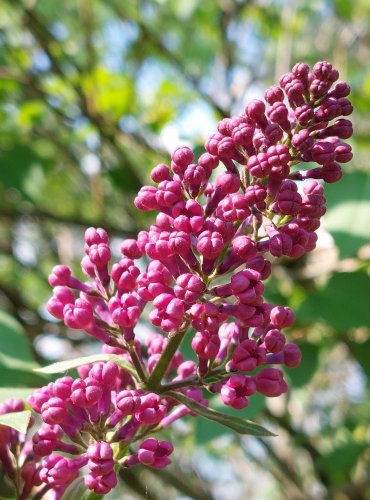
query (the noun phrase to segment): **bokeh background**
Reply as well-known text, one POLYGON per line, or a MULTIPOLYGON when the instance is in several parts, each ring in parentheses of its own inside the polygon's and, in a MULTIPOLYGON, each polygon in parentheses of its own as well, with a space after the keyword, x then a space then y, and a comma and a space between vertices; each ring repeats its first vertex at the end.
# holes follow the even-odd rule
MULTIPOLYGON (((173 466, 164 471, 127 472, 123 485, 109 498, 168 500, 177 499, 221 500, 318 499, 351 500, 368 499, 370 451, 369 444, 370 308, 370 167, 370 2, 361 0, 1 0, 0 11, 0 399, 23 393, 45 381, 30 370, 36 364, 95 352, 100 348, 79 331, 71 331, 48 315, 44 306, 51 292, 46 278, 52 266, 63 261, 79 273, 78 262, 83 253, 82 234, 89 225, 107 228, 118 250, 120 238, 133 235, 151 222, 151 215, 137 212, 132 200, 139 187, 149 180, 150 169, 159 162, 168 162, 170 150, 187 143, 199 152, 206 137, 215 130, 217 119, 242 111, 248 99, 258 97, 297 61, 330 60, 351 85, 355 134, 351 140, 355 159, 347 165, 341 183, 327 186, 328 210, 323 222, 317 249, 303 260, 278 260, 267 288, 268 300, 292 306, 298 315, 291 335, 304 353, 301 366, 287 373, 292 387, 288 395, 268 402, 258 396, 242 413, 246 418, 255 419, 277 433, 279 437, 260 440, 235 436, 216 424, 190 418, 174 427, 171 438, 177 442, 173 466)), ((79 498, 77 489, 69 498, 79 498)))

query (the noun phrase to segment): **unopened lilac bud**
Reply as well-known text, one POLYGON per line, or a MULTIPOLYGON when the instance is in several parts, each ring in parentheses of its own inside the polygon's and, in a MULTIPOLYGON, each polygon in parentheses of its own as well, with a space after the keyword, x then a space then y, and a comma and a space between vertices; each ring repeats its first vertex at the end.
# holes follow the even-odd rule
POLYGON ((221 387, 221 399, 225 404, 237 409, 242 409, 248 405, 248 401, 247 396, 254 394, 256 391, 256 385, 253 378, 239 374, 230 377, 225 384, 221 387))
POLYGON ((131 259, 138 259, 142 257, 143 253, 140 249, 136 240, 134 239, 127 239, 122 242, 120 249, 121 253, 125 256, 131 259))
POLYGON ((295 316, 291 308, 282 306, 276 306, 271 310, 270 314, 270 318, 271 322, 275 327, 280 328, 284 328, 290 326, 294 323, 295 316))
POLYGON ((64 286, 56 286, 53 291, 53 295, 47 303, 47 309, 50 314, 59 319, 63 319, 64 317, 63 311, 65 306, 68 304, 73 305, 75 301, 75 297, 72 291, 68 288, 64 286))
POLYGON ((64 265, 58 265, 53 268, 51 273, 48 278, 48 281, 51 286, 68 286, 71 276, 71 270, 68 266, 64 265))
POLYGON ((163 207, 170 207, 180 200, 182 196, 181 188, 181 184, 176 181, 171 180, 169 181, 163 181, 158 184, 156 195, 156 199, 158 204, 163 207))
POLYGON ((218 353, 220 346, 220 339, 216 333, 205 330, 201 332, 196 332, 191 344, 194 351, 200 359, 215 359, 218 353))
POLYGON ((194 155, 192 151, 189 147, 185 146, 182 146, 175 149, 171 157, 174 162, 180 167, 184 169, 193 162, 194 158, 194 155))
POLYGON ((268 397, 276 397, 286 392, 288 388, 283 376, 282 372, 278 369, 274 368, 264 368, 256 377, 255 379, 257 391, 264 395, 268 397))
POLYGON ((162 404, 159 396, 153 393, 147 393, 141 397, 141 403, 140 408, 135 414, 136 419, 143 425, 151 425, 159 423, 163 419, 167 412, 165 404, 162 404))
POLYGON ((216 188, 224 195, 228 194, 233 193, 239 190, 240 186, 240 179, 238 175, 227 172, 218 176, 216 180, 216 188))
POLYGON ((263 127, 267 124, 267 120, 265 114, 265 105, 262 100, 253 99, 247 106, 245 110, 247 116, 252 120, 253 120, 259 125, 263 127))
POLYGON ((284 348, 286 340, 284 335, 282 334, 280 330, 274 329, 268 331, 264 338, 264 344, 268 352, 273 353, 281 352, 284 348))
POLYGON ((106 266, 111 258, 111 252, 108 244, 104 243, 95 244, 90 246, 88 252, 88 256, 90 260, 93 264, 99 268, 106 266))
POLYGON ((303 105, 296 108, 294 112, 296 117, 298 121, 301 125, 307 125, 314 117, 314 112, 310 105, 306 104, 303 104, 303 105))
POLYGON ((63 399, 56 397, 52 397, 45 402, 41 407, 41 416, 44 422, 51 425, 59 424, 64 420, 67 415, 67 409, 65 401, 63 399))
POLYGON ((112 448, 109 443, 102 441, 90 445, 86 451, 86 455, 88 459, 88 466, 91 472, 97 475, 104 476, 108 474, 113 471, 114 465, 113 452, 112 448))
POLYGON ((264 95, 265 99, 268 103, 268 104, 272 105, 277 102, 282 102, 284 99, 284 94, 280 87, 273 85, 266 90, 264 95))
POLYGON ((73 403, 77 406, 81 408, 87 408, 92 406, 98 402, 102 398, 103 390, 99 383, 95 379, 91 378, 87 378, 85 379, 77 379, 73 382, 72 386, 71 399, 73 403))
POLYGON ((335 160, 336 155, 335 154, 335 147, 332 143, 319 141, 314 144, 311 150, 312 160, 322 165, 326 164, 331 163, 335 160))
MULTIPOLYGON (((69 459, 58 455, 51 455, 43 460, 40 472, 40 477, 43 482, 53 487, 65 485, 71 483, 78 475, 79 468, 82 466, 83 462, 69 459)), ((86 463, 87 459, 83 461, 86 463)))
POLYGON ((160 469, 164 468, 171 463, 170 459, 168 457, 173 451, 173 447, 171 443, 167 441, 159 441, 154 438, 148 438, 140 445, 137 456, 140 463, 151 467, 160 469))
POLYGON ((342 171, 340 165, 334 162, 322 166, 322 178, 325 182, 329 183, 333 183, 339 181, 342 177, 342 171))
POLYGON ((124 294, 120 297, 114 297, 110 300, 108 305, 110 313, 111 313, 113 322, 124 328, 133 327, 137 322, 141 313, 141 311, 138 305, 138 301, 134 295, 130 294, 124 294))
POLYGON ((175 287, 174 288, 174 292, 177 297, 183 300, 187 303, 192 303, 198 300, 201 296, 205 289, 205 285, 199 277, 188 273, 186 273, 181 275, 177 278, 175 287))
POLYGON ((207 259, 214 259, 219 256, 223 249, 224 245, 223 239, 219 232, 215 232, 207 231, 203 231, 198 238, 197 248, 200 253, 207 259))
POLYGON ((93 310, 91 304, 85 300, 81 299, 77 299, 74 304, 68 304, 65 306, 63 311, 65 324, 71 328, 76 329, 84 329, 92 322, 93 318, 93 310))
POLYGON ((302 356, 299 347, 295 344, 289 343, 285 345, 283 353, 284 355, 284 363, 287 367, 294 368, 298 366, 300 364, 302 356))
POLYGON ((255 340, 250 339, 246 339, 241 342, 239 346, 237 346, 233 353, 232 359, 229 363, 230 370, 236 370, 249 372, 254 370, 258 366, 266 362, 266 351, 262 346, 258 346, 255 340))
POLYGON ((204 168, 209 171, 213 170, 218 166, 219 162, 217 156, 214 156, 208 153, 205 153, 200 156, 198 160, 198 164, 204 168))
POLYGON ((91 246, 97 244, 103 243, 108 244, 109 240, 107 232, 103 229, 102 228, 98 228, 90 227, 85 232, 85 242, 87 246, 91 246))
POLYGON ((329 93, 329 96, 332 97, 339 98, 346 97, 350 94, 351 90, 350 86, 345 82, 343 81, 338 81, 334 87, 329 93))
POLYGON ((84 481, 86 487, 91 490, 95 493, 99 495, 105 495, 109 493, 113 489, 117 486, 118 481, 117 477, 117 473, 114 471, 112 471, 107 474, 103 475, 98 475, 91 472, 85 476, 84 481))
POLYGON ((143 186, 139 191, 137 196, 134 201, 136 207, 141 210, 146 211, 157 209, 158 207, 157 198, 156 200, 157 189, 153 186, 143 186))
POLYGON ((170 170, 168 166, 164 164, 158 164, 151 172, 151 177, 154 182, 158 183, 166 180, 170 180, 170 170))
POLYGON ((172 252, 179 255, 183 257, 187 257, 190 251, 191 247, 191 242, 190 235, 183 231, 177 231, 171 233, 169 240, 169 245, 172 252))
POLYGON ((234 144, 238 146, 242 146, 247 148, 251 145, 253 137, 254 131, 255 130, 253 126, 245 123, 241 123, 236 127, 234 129, 231 137, 234 144))
POLYGON ((132 415, 140 410, 141 406, 141 392, 134 390, 124 390, 117 394, 116 401, 116 406, 120 411, 123 417, 124 416, 132 415))
POLYGON ((89 370, 88 375, 89 377, 94 379, 99 382, 103 386, 108 388, 112 388, 116 385, 117 378, 119 375, 119 370, 118 366, 114 363, 109 361, 105 363, 94 363, 91 369, 89 370))

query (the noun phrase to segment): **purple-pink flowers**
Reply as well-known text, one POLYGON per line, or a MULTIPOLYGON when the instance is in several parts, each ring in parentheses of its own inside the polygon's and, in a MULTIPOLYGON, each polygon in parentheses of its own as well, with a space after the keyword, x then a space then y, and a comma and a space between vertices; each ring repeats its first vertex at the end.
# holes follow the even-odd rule
MULTIPOLYGON (((9 477, 17 472, 10 467, 9 455, 13 441, 22 442, 28 473, 23 492, 40 486, 61 495, 78 474, 83 473, 86 487, 98 494, 106 494, 117 485, 117 471, 140 464, 155 468, 167 467, 173 444, 150 436, 186 415, 199 415, 222 422, 231 417, 208 411, 206 395, 218 393, 224 404, 240 410, 253 402, 254 393, 276 398, 288 390, 282 367, 294 368, 301 362, 299 347, 287 341, 283 329, 293 325, 295 315, 290 308, 269 303, 264 299, 265 281, 270 275, 271 265, 276 257, 298 258, 315 248, 320 219, 325 213, 324 182, 337 182, 341 176, 341 165, 352 158, 351 147, 343 141, 352 135, 351 121, 343 118, 353 111, 347 96, 350 90, 346 82, 337 82, 338 72, 327 62, 317 62, 312 70, 304 63, 297 64, 265 93, 266 104, 260 100, 252 100, 240 115, 220 120, 215 133, 205 143, 205 152, 198 159, 187 145, 175 149, 168 165, 160 164, 152 170, 151 177, 156 186, 143 186, 134 201, 137 209, 157 212, 155 223, 132 239, 122 242, 120 259, 113 262, 108 234, 101 228, 88 228, 85 233, 85 255, 80 264, 87 280, 79 281, 65 265, 56 266, 48 278, 54 294, 47 303, 48 312, 71 328, 81 330, 102 342, 106 360, 78 367, 79 378, 62 377, 35 392, 27 402, 44 422, 30 443, 17 433, 0 430, 0 460, 9 477), (144 315, 153 324, 153 331, 142 343, 136 335, 144 315), (183 359, 181 344, 186 335, 198 361, 183 359), (55 451, 63 452, 70 457, 58 455, 55 451)), ((256 425, 256 435, 269 433, 256 425)), ((26 474, 24 465, 19 474, 26 474)))

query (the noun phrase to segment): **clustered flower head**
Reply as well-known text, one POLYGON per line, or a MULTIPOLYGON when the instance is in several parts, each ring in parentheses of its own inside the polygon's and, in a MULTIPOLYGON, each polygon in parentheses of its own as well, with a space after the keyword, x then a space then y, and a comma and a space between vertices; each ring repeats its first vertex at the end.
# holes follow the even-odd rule
MULTIPOLYGON (((27 401, 44 422, 29 442, 24 440, 21 476, 25 478, 24 491, 41 484, 60 495, 82 470, 86 487, 98 494, 108 493, 117 483, 117 469, 143 464, 155 468, 167 467, 173 444, 149 436, 195 411, 175 398, 180 394, 200 405, 208 405, 204 391, 219 393, 224 404, 239 409, 246 407, 255 393, 274 398, 286 392, 288 387, 281 367, 293 368, 301 362, 299 347, 287 341, 284 330, 295 322, 291 308, 268 303, 264 298, 264 282, 270 275, 273 257, 298 258, 315 248, 320 220, 325 212, 324 182, 337 182, 342 176, 340 164, 352 160, 351 146, 345 142, 352 134, 352 123, 343 117, 352 113, 347 83, 338 80, 338 71, 325 61, 316 63, 312 69, 300 62, 280 78, 280 86, 272 86, 265 93, 265 100, 251 100, 241 115, 221 120, 215 133, 206 141, 205 152, 196 160, 190 147, 182 146, 173 151, 170 164, 157 165, 150 174, 155 185, 141 187, 135 201, 137 209, 157 212, 155 223, 121 245, 121 258, 113 264, 108 235, 104 229, 88 228, 85 234, 85 255, 80 264, 87 281, 79 281, 65 265, 56 266, 48 278, 54 293, 47 305, 48 311, 70 328, 84 331, 103 343, 103 353, 118 355, 124 364, 118 365, 111 361, 78 367, 79 378, 64 376, 36 391, 27 401), (136 336, 143 313, 153 325, 153 331, 142 343, 136 336), (185 336, 189 336, 198 363, 184 359, 180 347, 185 336)), ((1 430, 0 457, 8 476, 14 475, 9 457, 15 438, 14 433, 1 430)))

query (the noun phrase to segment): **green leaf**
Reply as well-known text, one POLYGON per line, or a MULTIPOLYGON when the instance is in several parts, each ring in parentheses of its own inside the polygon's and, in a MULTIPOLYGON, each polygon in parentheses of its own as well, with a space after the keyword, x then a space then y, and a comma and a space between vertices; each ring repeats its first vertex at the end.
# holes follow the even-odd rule
MULTIPOLYGON (((222 410, 222 412, 228 415, 249 419, 254 417, 261 413, 266 403, 266 398, 259 394, 254 394, 250 406, 240 410, 235 409, 222 403, 219 396, 213 397, 211 401, 214 405, 216 410, 222 410)), ((200 419, 196 419, 196 428, 195 432, 196 436, 196 444, 202 444, 226 434, 232 434, 231 430, 223 425, 216 422, 212 422, 208 420, 200 419)))
POLYGON ((368 223, 368 215, 370 212, 370 175, 364 172, 357 171, 343 175, 343 179, 340 183, 330 184, 325 187, 325 195, 327 199, 328 210, 324 218, 324 227, 329 230, 339 248, 341 258, 355 256, 359 248, 370 241, 370 226, 368 223))
POLYGON ((348 340, 347 344, 349 348, 351 353, 361 366, 370 381, 370 365, 369 361, 370 357, 370 339, 366 340, 368 341, 362 343, 350 342, 348 340))
POLYGON ((302 359, 300 364, 291 372, 291 380, 294 387, 300 387, 308 383, 311 379, 317 369, 318 364, 319 348, 318 346, 305 342, 303 342, 298 344, 302 354, 302 359))
POLYGON ((297 317, 300 321, 312 323, 318 320, 322 320, 340 331, 344 331, 350 328, 366 326, 370 325, 370 309, 368 306, 368 298, 370 295, 370 280, 368 275, 360 271, 348 273, 335 273, 324 288, 306 297, 298 309, 297 313, 297 317))
POLYGON ((63 361, 54 363, 45 367, 35 369, 34 371, 41 373, 51 374, 60 373, 76 368, 80 366, 92 363, 102 361, 106 362, 110 361, 113 362, 123 369, 127 371, 132 375, 136 377, 137 375, 135 369, 127 362, 117 355, 109 354, 97 354, 92 356, 81 357, 70 360, 63 361))
POLYGON ((0 311, 0 386, 18 385, 31 385, 39 382, 39 376, 33 375, 31 370, 39 366, 34 359, 27 339, 21 325, 4 311, 0 311))
POLYGON ((22 400, 23 401, 25 401, 28 396, 32 395, 35 390, 35 388, 25 388, 3 387, 1 388, 0 389, 0 403, 12 398, 18 398, 22 400))
POLYGON ((251 435, 260 437, 269 436, 274 436, 276 435, 261 426, 251 421, 242 419, 242 418, 221 413, 217 411, 202 405, 182 394, 174 391, 168 391, 166 394, 176 400, 188 407, 190 410, 198 415, 210 420, 214 421, 227 427, 240 434, 251 435))
POLYGON ((26 434, 27 430, 31 416, 31 412, 28 410, 24 410, 26 411, 7 413, 0 416, 0 425, 8 426, 16 430, 21 433, 26 434))

